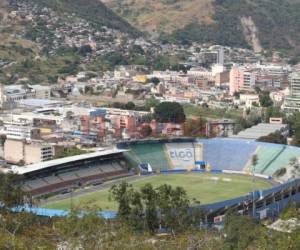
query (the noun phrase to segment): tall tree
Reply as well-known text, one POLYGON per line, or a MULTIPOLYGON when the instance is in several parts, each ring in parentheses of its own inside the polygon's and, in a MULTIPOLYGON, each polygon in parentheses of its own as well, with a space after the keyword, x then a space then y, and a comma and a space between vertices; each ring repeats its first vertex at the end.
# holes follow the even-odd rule
POLYGON ((29 194, 28 194, 22 190, 22 177, 18 175, 12 174, 0 174, 0 198, 1 208, 4 209, 11 209, 11 208, 24 205, 26 203, 31 203, 31 199, 29 194))
POLYGON ((148 230, 153 233, 154 232, 158 229, 159 225, 157 205, 157 194, 155 190, 152 185, 149 183, 147 184, 141 188, 141 192, 144 204, 145 204, 145 218, 147 225, 148 230))
POLYGON ((178 103, 174 102, 163 102, 156 106, 155 109, 155 117, 159 122, 166 123, 170 122, 175 123, 181 123, 185 122, 186 117, 182 106, 178 103))
POLYGON ((130 218, 131 208, 130 203, 131 205, 131 201, 133 190, 132 185, 131 185, 124 181, 121 184, 112 186, 111 190, 110 191, 112 195, 112 197, 118 204, 118 216, 119 216, 121 220, 123 220, 128 223, 130 218))

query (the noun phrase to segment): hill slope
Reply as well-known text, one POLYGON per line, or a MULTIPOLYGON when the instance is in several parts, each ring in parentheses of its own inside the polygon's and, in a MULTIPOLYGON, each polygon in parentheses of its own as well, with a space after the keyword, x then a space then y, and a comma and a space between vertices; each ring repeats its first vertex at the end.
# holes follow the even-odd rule
POLYGON ((105 6, 101 1, 89 0, 25 0, 29 2, 33 2, 42 6, 49 7, 57 12, 64 13, 74 13, 75 15, 92 23, 99 27, 104 25, 110 28, 116 29, 122 32, 136 35, 139 32, 135 29, 126 21, 122 18, 117 15, 110 9, 105 6))
POLYGON ((213 8, 212 4, 213 0, 137 0, 125 0, 121 1, 117 0, 103 0, 104 3, 139 29, 150 32, 157 31, 171 32, 194 22, 205 23, 209 23, 213 20, 211 18, 213 14, 213 8))
POLYGON ((300 52, 300 0, 193 0, 126 0, 122 1, 114 0, 103 0, 106 4, 129 21, 133 25, 147 31, 155 31, 169 33, 176 41, 185 42, 197 41, 202 42, 211 42, 226 45, 246 47, 252 47, 259 52, 262 48, 289 51, 295 51, 300 52))
POLYGON ((135 37, 140 33, 128 23, 115 14, 102 3, 94 0, 0 0, 0 82, 6 84, 22 82, 37 83, 55 83, 58 78, 67 75, 72 74, 90 67, 100 70, 105 67, 103 58, 107 58, 106 54, 111 54, 116 51, 122 51, 123 48, 129 48, 135 37), (119 43, 121 39, 124 43, 119 43))

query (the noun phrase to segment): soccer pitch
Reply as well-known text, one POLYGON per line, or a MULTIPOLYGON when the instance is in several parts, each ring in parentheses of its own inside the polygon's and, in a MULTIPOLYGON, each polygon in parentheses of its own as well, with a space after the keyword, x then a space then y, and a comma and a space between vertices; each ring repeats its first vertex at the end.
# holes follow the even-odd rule
MULTIPOLYGON (((130 182, 133 186, 135 188, 139 189, 147 183, 151 183, 155 188, 163 184, 168 184, 174 187, 179 186, 184 188, 187 192, 189 198, 198 200, 202 205, 233 198, 244 195, 252 191, 254 185, 255 189, 266 189, 271 187, 272 185, 269 181, 256 178, 254 183, 251 176, 247 176, 230 174, 213 174, 207 173, 203 174, 197 173, 190 173, 186 174, 176 174, 158 175, 146 177, 130 182)), ((109 199, 109 189, 103 189, 90 193, 76 196, 76 191, 72 200, 70 198, 49 204, 44 207, 55 209, 70 209, 71 203, 75 207, 93 206, 103 210, 117 210, 117 204, 109 199)))

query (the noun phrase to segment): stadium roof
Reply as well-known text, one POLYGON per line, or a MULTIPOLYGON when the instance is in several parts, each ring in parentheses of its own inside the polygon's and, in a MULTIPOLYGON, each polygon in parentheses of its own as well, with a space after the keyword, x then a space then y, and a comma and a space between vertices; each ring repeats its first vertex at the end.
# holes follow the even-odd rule
POLYGON ((266 136, 277 131, 279 131, 281 132, 287 129, 287 125, 285 124, 273 124, 265 123, 261 123, 257 125, 240 132, 236 135, 231 136, 234 138, 247 139, 254 140, 258 139, 263 136, 266 136))
POLYGON ((58 165, 77 161, 102 156, 110 155, 125 152, 129 150, 126 150, 114 148, 110 149, 106 149, 104 150, 91 153, 84 154, 57 159, 28 165, 20 167, 18 166, 14 166, 12 167, 12 171, 17 174, 24 174, 51 167, 58 165))

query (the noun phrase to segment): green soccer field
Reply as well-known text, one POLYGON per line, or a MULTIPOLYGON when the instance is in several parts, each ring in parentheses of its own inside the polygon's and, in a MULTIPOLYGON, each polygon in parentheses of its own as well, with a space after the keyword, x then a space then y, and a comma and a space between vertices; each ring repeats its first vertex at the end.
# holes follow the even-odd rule
MULTIPOLYGON (((146 177, 130 182, 134 188, 139 188, 147 183, 151 183, 155 187, 164 184, 168 184, 175 187, 180 186, 184 188, 191 199, 194 198, 202 204, 207 204, 233 198, 244 195, 252 191, 253 187, 252 177, 248 176, 224 174, 204 174, 191 173, 187 174, 159 175, 146 177)), ((116 210, 117 208, 116 203, 109 200, 109 189, 104 189, 96 192, 76 196, 75 192, 72 202, 73 206, 81 207, 86 205, 99 207, 103 210, 116 210)), ((70 198, 49 204, 44 207, 55 209, 69 209, 71 204, 70 198)), ((259 179, 255 178, 255 189, 264 189, 269 188, 273 185, 266 180, 259 179)))

